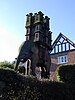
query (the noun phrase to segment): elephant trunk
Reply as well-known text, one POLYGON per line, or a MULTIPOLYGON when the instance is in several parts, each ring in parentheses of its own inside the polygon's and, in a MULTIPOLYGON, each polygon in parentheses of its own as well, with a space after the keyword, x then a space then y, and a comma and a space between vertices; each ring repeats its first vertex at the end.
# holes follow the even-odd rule
POLYGON ((17 59, 16 66, 15 67, 15 71, 17 71, 19 63, 20 63, 20 59, 17 59))

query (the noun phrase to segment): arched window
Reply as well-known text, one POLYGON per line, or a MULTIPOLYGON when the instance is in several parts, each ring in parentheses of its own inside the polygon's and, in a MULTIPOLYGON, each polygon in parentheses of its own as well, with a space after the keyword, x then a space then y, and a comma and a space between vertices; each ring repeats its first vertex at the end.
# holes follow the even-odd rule
POLYGON ((36 26, 35 27, 35 31, 39 30, 39 25, 38 25, 36 26))
POLYGON ((29 40, 29 36, 26 36, 26 41, 29 40))

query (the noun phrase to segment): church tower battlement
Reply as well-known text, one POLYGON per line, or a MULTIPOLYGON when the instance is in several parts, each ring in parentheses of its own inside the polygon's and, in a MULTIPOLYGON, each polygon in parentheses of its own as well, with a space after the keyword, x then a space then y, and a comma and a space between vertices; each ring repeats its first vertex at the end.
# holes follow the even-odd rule
POLYGON ((34 14, 34 15, 31 13, 27 14, 26 17, 27 15, 26 20, 26 27, 25 25, 26 29, 26 36, 25 34, 26 38, 26 42, 28 40, 33 40, 33 42, 40 42, 40 43, 45 45, 46 46, 50 49, 51 44, 52 40, 52 35, 51 37, 52 33, 52 32, 48 30, 50 30, 49 26, 49 22, 50 18, 47 16, 44 17, 44 15, 40 10, 39 12, 34 14))

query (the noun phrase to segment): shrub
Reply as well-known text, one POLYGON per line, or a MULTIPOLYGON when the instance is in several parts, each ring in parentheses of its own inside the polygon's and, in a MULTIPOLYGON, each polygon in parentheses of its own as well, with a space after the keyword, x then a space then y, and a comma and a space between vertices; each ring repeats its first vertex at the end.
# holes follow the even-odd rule
POLYGON ((18 69, 19 73, 21 73, 25 75, 25 71, 26 71, 25 67, 21 66, 20 65, 18 69))
POLYGON ((64 83, 52 82, 49 80, 43 80, 45 81, 41 80, 41 81, 38 80, 34 77, 28 77, 30 76, 24 77, 26 76, 20 75, 21 74, 15 72, 11 70, 0 69, 0 100, 65 100, 63 99, 68 100, 75 100, 75 92, 74 88, 70 85, 68 85, 64 83))
POLYGON ((28 77, 26 78, 18 73, 15 72, 11 70, 6 69, 8 70, 4 69, 0 69, 0 85, 1 87, 3 83, 4 84, 1 90, 0 91, 0 96, 1 100, 26 100, 24 99, 29 100, 38 100, 39 94, 38 90, 35 84, 35 86, 32 85, 36 82, 36 78, 35 80, 33 79, 35 81, 32 81, 32 79, 28 77))
POLYGON ((68 83, 75 83, 75 65, 62 65, 64 66, 59 66, 57 70, 57 77, 59 77, 59 81, 60 81, 68 83))
POLYGON ((6 61, 4 62, 0 62, 0 67, 3 68, 7 68, 14 69, 14 63, 11 63, 6 61))

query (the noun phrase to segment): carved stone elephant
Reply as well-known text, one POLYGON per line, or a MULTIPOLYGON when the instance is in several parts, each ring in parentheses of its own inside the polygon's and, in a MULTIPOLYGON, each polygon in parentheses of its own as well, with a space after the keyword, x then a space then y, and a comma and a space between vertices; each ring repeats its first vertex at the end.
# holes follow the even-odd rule
POLYGON ((18 55, 16 64, 15 69, 16 71, 18 68, 18 66, 20 62, 26 62, 29 58, 31 60, 31 64, 32 74, 35 75, 35 71, 34 73, 36 65, 38 62, 38 49, 36 45, 33 41, 29 40, 28 41, 24 41, 19 48, 19 54, 18 55))
POLYGON ((16 71, 18 68, 18 66, 20 62, 26 62, 29 58, 31 61, 31 65, 32 75, 35 75, 35 69, 38 63, 40 65, 37 67, 41 67, 42 71, 42 73, 44 73, 43 69, 44 65, 46 70, 46 75, 44 76, 48 76, 49 75, 50 67, 50 55, 48 55, 48 50, 47 53, 45 51, 45 59, 49 60, 48 61, 44 61, 42 60, 44 59, 40 60, 39 55, 39 45, 36 43, 30 40, 26 41, 24 41, 19 48, 19 54, 18 55, 16 64, 15 69, 16 71))

